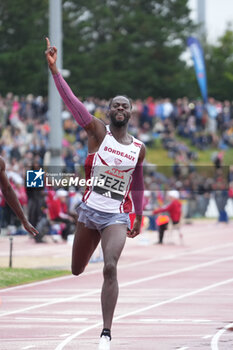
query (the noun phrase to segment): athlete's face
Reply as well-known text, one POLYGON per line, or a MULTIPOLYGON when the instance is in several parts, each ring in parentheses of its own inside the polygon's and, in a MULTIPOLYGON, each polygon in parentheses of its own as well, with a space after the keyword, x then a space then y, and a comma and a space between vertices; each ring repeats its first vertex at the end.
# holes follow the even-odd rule
POLYGON ((119 127, 123 126, 127 124, 130 118, 131 114, 131 106, 129 101, 126 97, 122 96, 118 96, 114 98, 113 98, 112 102, 110 106, 109 115, 111 122, 114 126, 119 127))

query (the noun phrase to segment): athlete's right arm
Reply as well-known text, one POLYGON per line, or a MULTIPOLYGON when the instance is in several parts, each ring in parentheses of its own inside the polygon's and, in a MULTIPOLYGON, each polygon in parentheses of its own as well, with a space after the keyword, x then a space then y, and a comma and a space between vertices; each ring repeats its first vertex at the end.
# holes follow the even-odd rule
POLYGON ((55 46, 51 47, 50 42, 48 38, 46 38, 47 44, 47 49, 45 52, 48 64, 54 79, 57 88, 60 95, 64 102, 71 112, 78 124, 82 127, 87 131, 88 136, 91 136, 91 148, 90 152, 93 152, 95 148, 101 143, 106 133, 106 129, 104 123, 91 115, 87 110, 81 101, 75 96, 70 88, 59 72, 56 65, 57 55, 57 50, 55 46))
POLYGON ((30 234, 34 235, 34 236, 38 234, 38 232, 29 222, 25 216, 23 210, 19 201, 10 183, 5 170, 5 164, 4 160, 0 156, 0 188, 5 199, 8 204, 20 220, 24 226, 24 227, 30 234))

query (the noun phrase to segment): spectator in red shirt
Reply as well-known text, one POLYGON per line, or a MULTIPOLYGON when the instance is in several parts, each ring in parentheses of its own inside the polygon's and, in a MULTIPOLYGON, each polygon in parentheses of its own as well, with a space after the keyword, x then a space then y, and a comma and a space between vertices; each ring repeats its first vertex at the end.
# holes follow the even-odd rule
POLYGON ((62 231, 62 238, 67 241, 67 236, 72 233, 71 226, 72 222, 74 221, 72 217, 68 214, 68 210, 66 200, 67 200, 68 192, 62 189, 58 189, 60 190, 57 190, 56 195, 54 192, 50 192, 48 195, 47 203, 49 215, 49 218, 53 221, 60 223, 65 223, 65 227, 62 231))
MULTIPOLYGON (((180 222, 182 211, 182 206, 180 201, 179 200, 179 192, 175 190, 173 190, 168 192, 169 203, 167 206, 160 208, 154 210, 153 214, 158 214, 164 212, 170 213, 169 214, 169 215, 172 221, 172 227, 171 234, 174 228, 178 231, 181 243, 183 240, 183 236, 180 230, 180 222)), ((162 243, 163 239, 163 233, 161 238, 160 236, 160 240, 159 243, 162 243)))

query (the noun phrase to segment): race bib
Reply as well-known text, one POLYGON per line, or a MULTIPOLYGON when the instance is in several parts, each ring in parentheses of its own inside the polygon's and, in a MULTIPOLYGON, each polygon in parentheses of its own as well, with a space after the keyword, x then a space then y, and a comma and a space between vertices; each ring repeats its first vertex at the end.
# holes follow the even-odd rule
POLYGON ((98 184, 93 186, 93 191, 94 191, 108 198, 111 198, 119 201, 123 200, 126 193, 130 178, 131 173, 129 169, 117 168, 113 166, 100 166, 95 168, 95 174, 94 176, 98 178, 98 184))

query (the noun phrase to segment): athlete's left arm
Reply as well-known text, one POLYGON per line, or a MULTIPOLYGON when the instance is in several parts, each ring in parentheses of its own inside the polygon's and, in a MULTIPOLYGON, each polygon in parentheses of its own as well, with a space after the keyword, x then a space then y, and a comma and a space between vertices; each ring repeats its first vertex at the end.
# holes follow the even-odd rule
POLYGON ((136 217, 133 226, 132 230, 127 233, 128 237, 133 238, 139 234, 141 226, 143 209, 143 198, 144 190, 143 169, 143 161, 145 157, 145 155, 146 149, 144 144, 142 144, 138 160, 133 176, 131 191, 135 210, 136 217))

